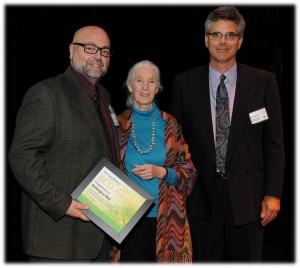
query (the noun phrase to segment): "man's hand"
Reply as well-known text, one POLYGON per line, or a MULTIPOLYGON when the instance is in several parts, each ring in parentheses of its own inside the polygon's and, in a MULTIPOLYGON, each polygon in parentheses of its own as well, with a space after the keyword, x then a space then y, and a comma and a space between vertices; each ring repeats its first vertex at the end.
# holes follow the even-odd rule
POLYGON ((78 218, 84 221, 91 221, 79 210, 84 210, 89 209, 89 205, 80 203, 75 200, 72 200, 72 202, 69 208, 66 213, 67 216, 74 218, 78 218))
POLYGON ((264 226, 269 223, 275 219, 280 209, 280 199, 276 197, 270 196, 265 196, 263 201, 262 204, 261 216, 262 220, 261 222, 263 226, 264 226))

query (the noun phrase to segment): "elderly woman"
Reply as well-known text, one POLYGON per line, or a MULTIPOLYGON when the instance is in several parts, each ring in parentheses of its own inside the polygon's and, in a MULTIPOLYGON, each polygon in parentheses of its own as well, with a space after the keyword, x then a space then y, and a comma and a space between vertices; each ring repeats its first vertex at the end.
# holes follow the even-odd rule
POLYGON ((192 261, 192 248, 189 225, 187 220, 185 204, 187 196, 191 193, 197 174, 191 159, 191 155, 182 135, 181 127, 177 123, 174 117, 167 113, 160 110, 154 101, 155 96, 162 88, 160 82, 160 72, 158 67, 150 61, 146 60, 136 63, 129 71, 126 84, 130 94, 127 101, 128 110, 124 111, 118 118, 120 123, 119 134, 121 150, 121 169, 126 172, 128 176, 151 194, 155 199, 154 205, 146 214, 129 234, 122 244, 118 246, 120 262, 135 262, 186 263, 192 261))

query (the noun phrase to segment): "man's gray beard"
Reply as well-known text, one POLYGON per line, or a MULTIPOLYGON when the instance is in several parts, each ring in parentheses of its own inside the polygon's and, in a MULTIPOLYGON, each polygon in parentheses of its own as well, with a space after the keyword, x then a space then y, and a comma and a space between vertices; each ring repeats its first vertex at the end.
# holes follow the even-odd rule
POLYGON ((103 70, 100 75, 99 80, 105 76, 107 72, 107 70, 103 70))
POLYGON ((87 69, 85 69, 83 73, 84 76, 89 80, 96 80, 96 82, 97 82, 103 78, 107 72, 107 70, 103 70, 100 74, 99 77, 94 77, 89 75, 89 70, 87 69))

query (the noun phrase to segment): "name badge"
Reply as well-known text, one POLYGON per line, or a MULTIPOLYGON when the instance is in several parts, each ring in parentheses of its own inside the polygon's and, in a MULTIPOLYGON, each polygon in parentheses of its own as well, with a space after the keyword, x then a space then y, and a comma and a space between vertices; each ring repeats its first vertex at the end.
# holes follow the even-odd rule
POLYGON ((263 109, 260 109, 256 111, 249 113, 249 116, 252 124, 255 124, 268 120, 268 116, 265 108, 261 108, 263 109))
POLYGON ((119 127, 119 123, 116 115, 114 111, 114 110, 111 105, 108 105, 108 106, 110 113, 111 116, 114 124, 116 127, 119 127))

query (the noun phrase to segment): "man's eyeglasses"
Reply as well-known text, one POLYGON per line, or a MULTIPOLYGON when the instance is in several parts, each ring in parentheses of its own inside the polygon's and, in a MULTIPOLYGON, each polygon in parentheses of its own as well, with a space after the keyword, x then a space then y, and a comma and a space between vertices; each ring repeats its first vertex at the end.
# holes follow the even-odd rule
POLYGON ((84 51, 89 54, 96 54, 100 49, 100 54, 105 57, 111 57, 112 55, 112 50, 109 48, 105 47, 101 48, 97 46, 91 44, 77 43, 73 43, 73 45, 77 45, 83 47, 84 47, 84 51))
POLYGON ((240 36, 240 34, 236 34, 231 32, 229 32, 225 34, 223 34, 219 32, 215 32, 211 33, 206 33, 206 35, 211 37, 214 40, 221 40, 224 35, 226 37, 224 38, 231 41, 235 39, 235 38, 240 36))

